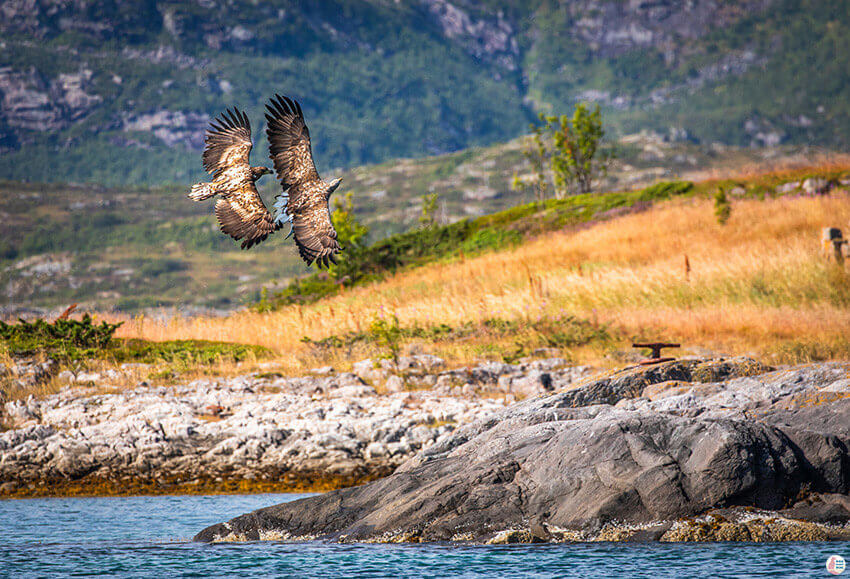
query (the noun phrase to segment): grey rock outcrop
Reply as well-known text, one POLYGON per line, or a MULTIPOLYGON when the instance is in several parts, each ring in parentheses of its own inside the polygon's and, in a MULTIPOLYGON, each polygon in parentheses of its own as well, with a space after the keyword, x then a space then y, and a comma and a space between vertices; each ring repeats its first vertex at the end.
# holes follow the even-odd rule
POLYGON ((127 132, 138 131, 151 133, 170 147, 181 144, 191 148, 201 149, 208 121, 208 115, 198 112, 159 110, 154 112, 127 116, 123 122, 123 130, 127 132))
POLYGON ((445 37, 459 42, 467 52, 479 59, 493 62, 509 70, 516 70, 518 66, 519 47, 514 28, 501 11, 494 15, 485 13, 475 15, 468 10, 473 5, 464 8, 446 0, 421 0, 420 4, 438 26, 445 37))
POLYGON ((42 132, 53 131, 67 127, 70 123, 80 120, 103 100, 99 95, 89 93, 93 71, 84 69, 74 73, 59 74, 55 79, 51 80, 34 68, 23 71, 7 67, 0 67, 0 118, 11 128, 42 132))
MULTIPOLYGON (((713 27, 721 27, 735 19, 734 11, 719 9, 717 3, 707 0, 699 0, 685 3, 669 0, 620 2, 593 0, 582 0, 568 4, 568 9, 573 19, 570 34, 583 41, 595 51, 607 56, 624 52, 631 49, 653 46, 669 52, 671 44, 676 36, 683 38, 697 38, 705 34, 713 27)), ((771 4, 769 0, 749 0, 740 3, 740 8, 752 13, 763 10, 771 4)))
MULTIPOLYGON (((435 356, 420 355, 378 362, 378 375, 373 361, 355 364, 356 371, 375 379, 383 394, 355 373, 337 372, 329 367, 314 370, 311 375, 287 378, 272 373, 184 383, 171 387, 153 387, 142 382, 135 388, 98 392, 146 372, 146 367, 130 364, 98 372, 63 372, 56 377, 68 385, 57 395, 4 402, 0 414, 11 429, 0 433, 0 480, 7 484, 0 492, 17 496, 47 493, 51 485, 85 490, 93 485, 123 485, 128 481, 174 488, 213 481, 290 481, 292 488, 325 488, 385 476, 418 451, 448 435, 459 424, 467 424, 503 408, 507 397, 478 396, 488 384, 475 382, 460 396, 434 386, 441 375, 454 372, 496 380, 489 364, 449 372, 435 356)), ((39 384, 55 374, 55 364, 21 361, 9 369, 3 368, 4 380, 23 386, 39 384)), ((560 362, 549 365, 562 382, 573 379, 572 369, 560 367, 560 362)), ((519 373, 543 361, 504 367, 501 371, 519 373)), ((91 492, 111 492, 92 488, 91 492)))
POLYGON ((579 388, 517 403, 490 417, 465 426, 415 455, 387 479, 257 511, 204 530, 195 539, 203 541, 308 536, 344 540, 511 540, 499 533, 512 529, 543 540, 610 537, 611 529, 653 529, 645 538, 668 540, 703 540, 707 537, 749 540, 850 536, 850 528, 809 527, 794 518, 844 524, 850 521, 847 498, 850 488, 850 385, 847 365, 823 364, 773 371, 746 358, 729 362, 681 361, 628 370, 588 382, 579 388), (711 523, 723 532, 703 533, 682 518, 705 516, 713 509, 728 509, 711 523), (785 521, 776 528, 756 527, 742 507, 770 511, 774 519, 785 521), (717 381, 699 382, 700 377, 720 377, 717 381))

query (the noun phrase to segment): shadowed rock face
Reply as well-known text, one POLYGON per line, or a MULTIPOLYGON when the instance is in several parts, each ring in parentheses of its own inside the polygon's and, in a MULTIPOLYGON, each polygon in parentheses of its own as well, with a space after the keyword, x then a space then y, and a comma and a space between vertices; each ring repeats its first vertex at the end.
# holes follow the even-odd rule
POLYGON ((593 532, 612 522, 636 525, 668 520, 653 538, 670 529, 670 521, 703 513, 710 509, 743 506, 776 511, 793 506, 785 515, 840 523, 850 519, 843 496, 850 492, 850 384, 845 366, 813 365, 751 377, 734 375, 767 370, 742 363, 723 375, 731 378, 719 383, 682 382, 692 378, 696 362, 676 362, 647 369, 636 369, 591 382, 580 388, 515 404, 495 416, 457 429, 452 435, 416 455, 387 478, 362 486, 262 509, 201 531, 195 540, 312 536, 349 540, 444 540, 461 537, 483 541, 503 529, 523 528, 545 540, 558 528, 593 532), (640 397, 640 383, 654 383, 654 400, 640 397), (667 397, 658 377, 672 375, 667 397), (826 501, 810 493, 832 493, 839 498, 826 501), (810 502, 794 502, 808 493, 810 502))

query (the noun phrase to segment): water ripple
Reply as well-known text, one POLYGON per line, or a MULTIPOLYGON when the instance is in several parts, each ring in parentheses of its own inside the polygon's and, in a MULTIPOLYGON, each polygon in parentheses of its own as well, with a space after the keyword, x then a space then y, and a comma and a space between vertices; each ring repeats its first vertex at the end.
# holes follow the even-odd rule
POLYGON ((4 531, 4 540, 0 547, 0 576, 27 577, 68 577, 101 574, 125 577, 214 577, 237 576, 341 577, 642 577, 653 578, 701 576, 728 577, 799 577, 826 576, 825 561, 830 554, 841 554, 850 560, 850 543, 719 544, 614 544, 610 543, 547 545, 470 546, 443 544, 421 545, 342 545, 322 542, 296 543, 194 544, 188 540, 203 527, 267 505, 299 498, 305 495, 250 495, 8 500, 0 502, 0 526, 4 531))

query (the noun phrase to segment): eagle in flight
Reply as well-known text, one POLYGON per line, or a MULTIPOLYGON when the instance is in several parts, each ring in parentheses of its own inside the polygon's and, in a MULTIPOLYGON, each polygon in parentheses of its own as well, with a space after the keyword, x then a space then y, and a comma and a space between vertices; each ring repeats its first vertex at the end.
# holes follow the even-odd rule
POLYGON ((211 123, 206 135, 202 166, 213 175, 212 181, 193 185, 188 196, 196 202, 219 195, 214 210, 222 231, 240 242, 243 250, 261 242, 288 222, 296 245, 303 260, 309 265, 315 262, 320 268, 336 262, 334 255, 341 250, 330 216, 329 199, 341 182, 340 178, 328 183, 320 178, 314 164, 309 133, 299 104, 291 98, 276 95, 266 106, 267 136, 270 146, 270 156, 282 189, 273 206, 275 214, 271 215, 259 195, 255 182, 264 175, 273 172, 266 167, 250 167, 249 158, 252 147, 251 127, 247 114, 235 108, 222 114, 211 123))

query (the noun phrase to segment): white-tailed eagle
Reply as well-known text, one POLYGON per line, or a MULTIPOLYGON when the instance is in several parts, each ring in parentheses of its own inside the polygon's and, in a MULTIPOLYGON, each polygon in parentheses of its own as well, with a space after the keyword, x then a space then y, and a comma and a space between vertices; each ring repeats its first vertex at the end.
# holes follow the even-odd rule
POLYGON ((271 215, 260 197, 255 184, 256 180, 272 171, 265 167, 250 167, 249 160, 252 144, 250 123, 245 113, 235 108, 222 114, 211 123, 206 135, 203 156, 203 167, 214 176, 212 182, 194 184, 188 198, 199 201, 218 195, 215 211, 221 230, 241 243, 242 250, 261 242, 289 221, 300 256, 309 265, 314 262, 320 267, 327 267, 341 249, 337 241, 337 234, 330 220, 329 198, 342 181, 337 178, 328 184, 319 177, 313 160, 309 133, 299 104, 291 99, 276 95, 266 106, 267 131, 270 153, 282 190, 274 205, 275 215, 271 215))

